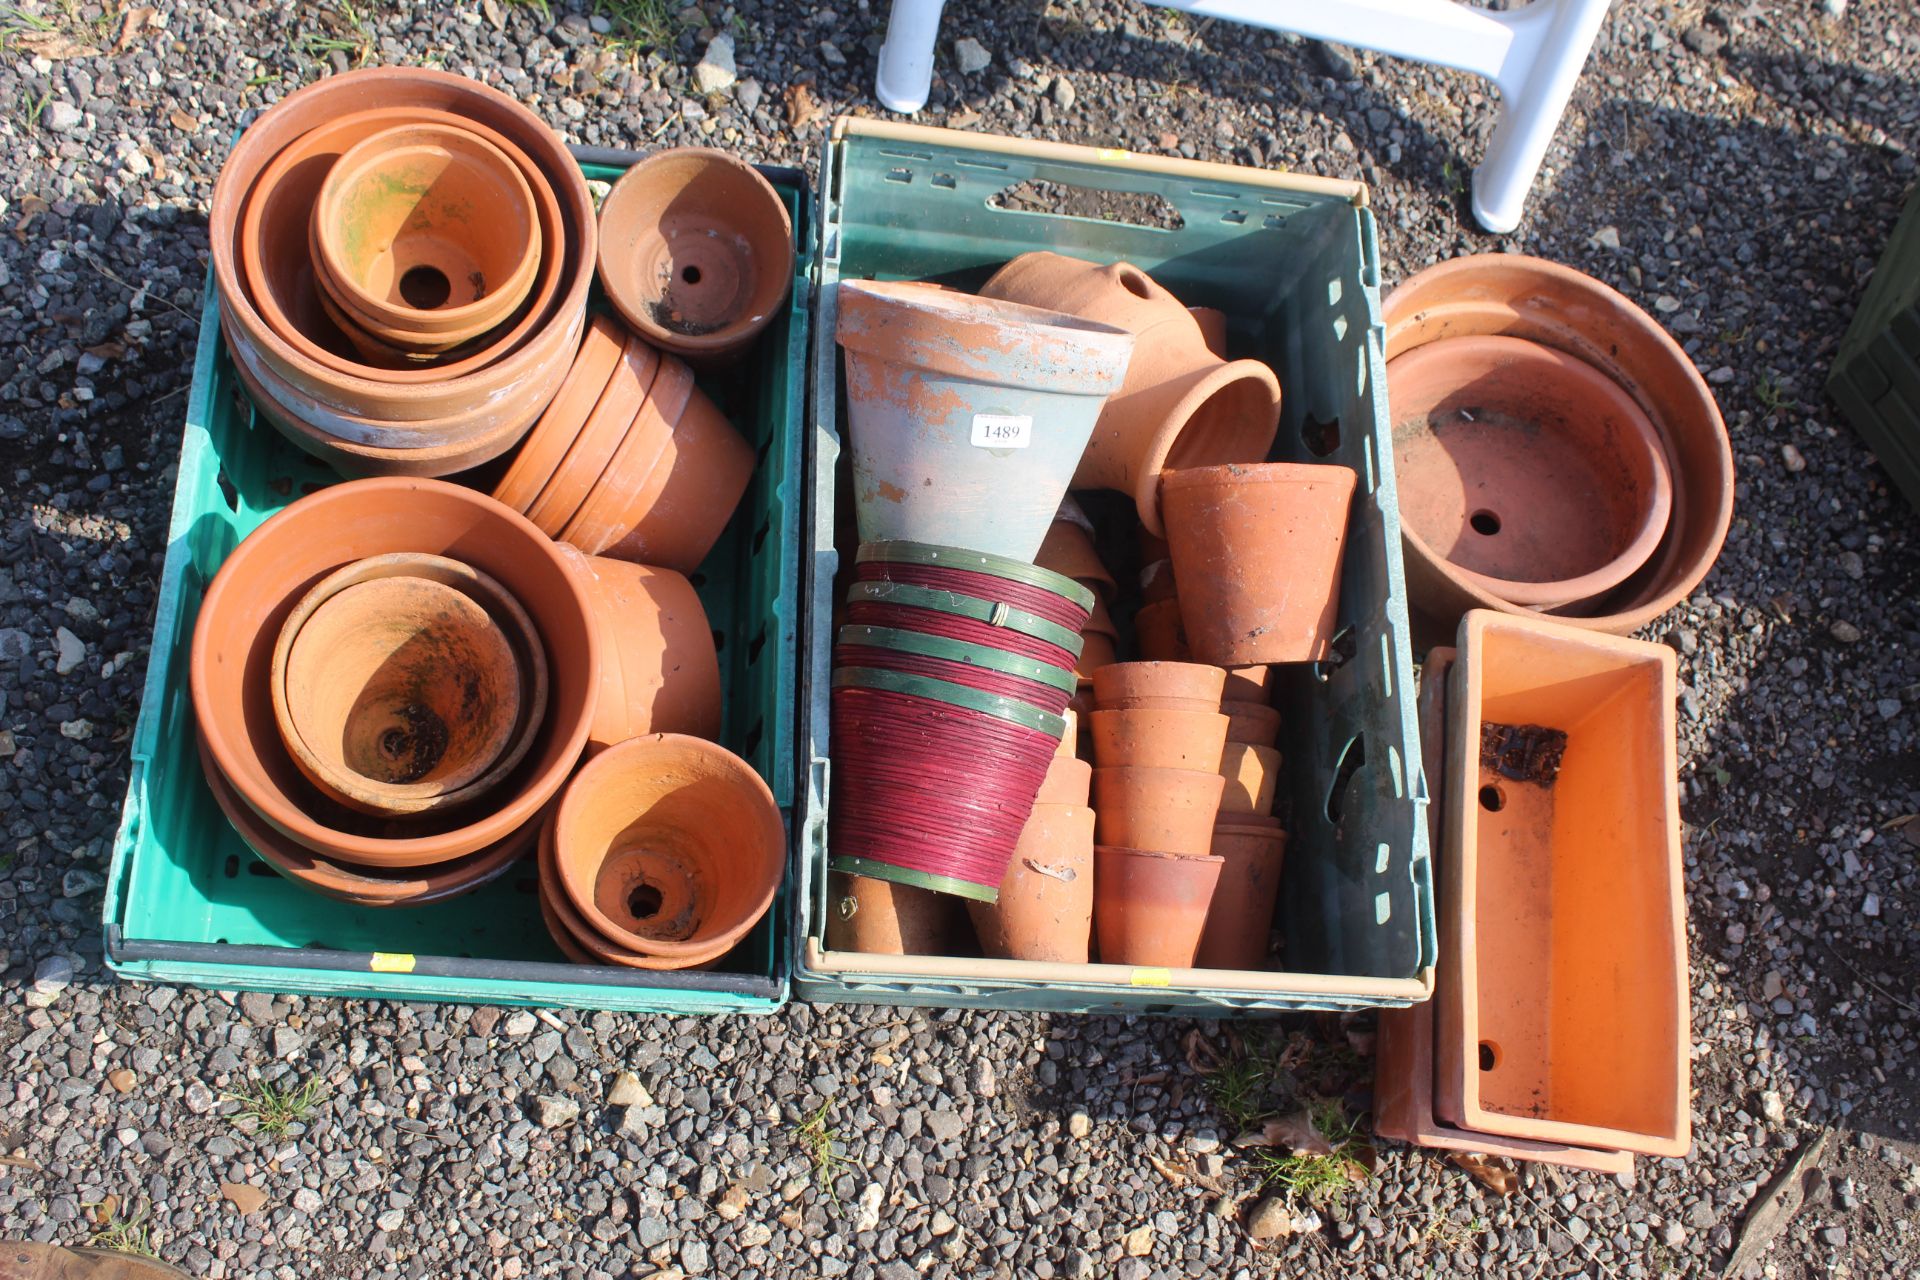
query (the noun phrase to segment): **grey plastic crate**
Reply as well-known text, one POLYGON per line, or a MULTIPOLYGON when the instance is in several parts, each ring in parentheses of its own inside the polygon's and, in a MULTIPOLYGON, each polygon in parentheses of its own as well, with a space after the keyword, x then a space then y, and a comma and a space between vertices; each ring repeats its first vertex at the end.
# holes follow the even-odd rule
POLYGON ((1435 923, 1397 511, 1384 398, 1384 366, 1373 220, 1358 184, 846 118, 828 139, 822 170, 808 467, 813 481, 802 641, 802 760, 810 763, 799 834, 794 971, 796 994, 813 1001, 1225 1015, 1296 1009, 1346 1009, 1415 1003, 1430 995, 1435 923), (1140 265, 1187 302, 1226 311, 1234 353, 1265 359, 1281 376, 1285 408, 1273 459, 1345 463, 1360 473, 1340 607, 1342 663, 1290 672, 1280 694, 1292 820, 1282 893, 1288 972, 1242 973, 948 958, 868 956, 825 951, 830 649, 836 552, 836 471, 845 419, 834 334, 839 280, 924 278, 973 287, 1005 260, 1035 248, 1140 265), (1092 190, 1156 197, 1180 215, 1174 230, 993 205, 998 192, 1029 182, 1092 190))
POLYGON ((1835 358, 1828 382, 1829 395, 1838 403, 1859 435, 1872 448, 1891 480, 1915 508, 1920 510, 1920 187, 1911 192, 1835 358))

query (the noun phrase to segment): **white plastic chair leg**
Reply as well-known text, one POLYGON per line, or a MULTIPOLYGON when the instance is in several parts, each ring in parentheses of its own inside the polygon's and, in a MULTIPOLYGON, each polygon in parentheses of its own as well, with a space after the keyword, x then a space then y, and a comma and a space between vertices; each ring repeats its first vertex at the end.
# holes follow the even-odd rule
POLYGON ((879 55, 875 87, 876 97, 889 109, 911 115, 925 105, 930 91, 934 53, 945 0, 893 0, 886 35, 879 55))

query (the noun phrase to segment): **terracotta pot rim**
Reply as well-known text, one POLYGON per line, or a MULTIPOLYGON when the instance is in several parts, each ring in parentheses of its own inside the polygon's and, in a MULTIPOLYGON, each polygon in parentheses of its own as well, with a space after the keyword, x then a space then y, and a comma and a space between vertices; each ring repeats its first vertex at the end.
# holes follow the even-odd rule
POLYGON ((630 335, 616 358, 612 373, 551 476, 524 514, 551 537, 559 538, 607 478, 635 422, 639 419, 661 368, 660 352, 630 335))
POLYGON ((1052 366, 1055 378, 1039 389, 1107 395, 1117 391, 1135 340, 1131 331, 1061 312, 962 292, 927 288, 914 282, 844 280, 837 286, 839 315, 835 336, 840 347, 887 362, 899 362, 910 347, 914 364, 941 373, 999 384, 997 379, 979 361, 954 348, 946 336, 954 324, 985 323, 1010 328, 1045 331, 1047 338, 1063 350, 1052 366))
POLYGON ((1268 448, 1277 432, 1283 394, 1276 374, 1264 362, 1248 359, 1223 362, 1190 386, 1166 417, 1162 430, 1154 437, 1135 482, 1133 494, 1143 527, 1157 536, 1165 533, 1159 496, 1167 472, 1166 467, 1190 421, 1202 405, 1235 384, 1250 383, 1264 387, 1271 401, 1270 417, 1273 430, 1268 435, 1268 448))
POLYGON ((1187 862, 1201 865, 1223 863, 1224 859, 1221 855, 1207 854, 1199 855, 1142 849, 1129 846, 1106 844, 1096 844, 1096 852, 1115 853, 1135 857, 1175 862, 1187 862))
POLYGON ((1358 474, 1352 468, 1336 463, 1261 462, 1257 463, 1230 463, 1206 466, 1170 469, 1160 473, 1163 486, 1182 488, 1228 487, 1252 484, 1286 484, 1329 481, 1333 471, 1343 472, 1357 484, 1358 474))
POLYGON ((621 360, 625 340, 617 322, 601 315, 590 318, 581 340, 555 393, 527 432, 525 442, 492 492, 495 498, 523 514, 535 503, 560 465, 621 360), (585 411, 575 420, 572 412, 584 401, 585 411), (557 415, 562 409, 569 415, 565 422, 557 415), (562 426, 571 426, 571 431, 561 432, 562 426))

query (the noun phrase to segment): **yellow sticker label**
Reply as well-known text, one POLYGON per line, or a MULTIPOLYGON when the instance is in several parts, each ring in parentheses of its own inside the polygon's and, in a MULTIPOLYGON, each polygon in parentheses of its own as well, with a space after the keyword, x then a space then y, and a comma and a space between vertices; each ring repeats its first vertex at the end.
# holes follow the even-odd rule
POLYGON ((415 969, 416 957, 410 953, 384 953, 376 952, 371 955, 369 966, 371 972, 410 973, 415 969))
POLYGON ((1131 971, 1130 984, 1136 987, 1166 987, 1170 985, 1170 971, 1163 968, 1136 968, 1131 971))
POLYGON ((1096 152, 1097 157, 1102 160, 1113 161, 1124 161, 1130 158, 1131 152, 1125 149, 1109 148, 1099 148, 1096 152))

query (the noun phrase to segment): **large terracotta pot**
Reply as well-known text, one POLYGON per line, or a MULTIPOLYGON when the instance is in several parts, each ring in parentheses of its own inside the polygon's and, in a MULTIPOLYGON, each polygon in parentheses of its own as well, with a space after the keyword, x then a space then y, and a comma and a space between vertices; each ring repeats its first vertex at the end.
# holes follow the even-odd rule
POLYGON ((702 964, 739 942, 767 912, 784 873, 786 836, 779 808, 765 782, 746 762, 714 743, 680 734, 651 734, 611 746, 584 765, 565 789, 555 815, 553 849, 556 871, 567 900, 594 931, 618 946, 644 955, 702 964))
POLYGON ((244 206, 238 247, 240 276, 248 297, 267 326, 299 353, 343 374, 390 382, 441 382, 465 376, 518 349, 550 314, 562 281, 564 225, 560 202, 531 160, 497 131, 453 113, 412 108, 384 108, 353 113, 310 130, 285 148, 260 175, 244 206), (312 210, 328 173, 339 157, 362 139, 401 123, 452 124, 478 135, 508 155, 527 182, 538 207, 539 231, 544 249, 534 286, 512 325, 474 344, 473 351, 387 369, 368 365, 327 313, 309 247, 312 210))
POLYGON ((696 591, 684 576, 674 571, 584 555, 569 545, 557 544, 560 557, 588 594, 603 656, 600 688, 588 743, 593 752, 647 733, 684 734, 711 740, 719 738, 722 727, 722 683, 712 629, 696 591))
POLYGON ((1281 391, 1273 371, 1256 360, 1225 361, 1208 346, 1204 329, 1179 301, 1138 268, 1126 263, 1103 265, 1048 252, 1032 252, 1011 260, 982 287, 982 296, 1054 309, 1121 328, 1135 335, 1137 348, 1123 387, 1107 403, 1072 480, 1075 488, 1109 488, 1133 494, 1142 524, 1152 533, 1161 533, 1160 475, 1164 469, 1258 462, 1266 458, 1278 429, 1281 391))
POLYGON ((1387 365, 1402 536, 1450 574, 1517 605, 1550 606, 1573 604, 1606 593, 1646 563, 1666 533, 1673 497, 1661 436, 1631 397, 1598 369, 1567 353, 1512 337, 1482 336, 1444 339, 1415 348, 1387 365))
POLYGON ((830 950, 893 955, 952 955, 959 926, 960 900, 951 895, 886 880, 834 871, 829 873, 826 943, 830 950))
POLYGON ((1103 709, 1126 709, 1132 707, 1161 707, 1167 709, 1218 712, 1226 674, 1221 668, 1197 663, 1162 661, 1111 664, 1097 671, 1092 675, 1096 704, 1103 709))
POLYGON ((1225 781, 1218 772, 1173 768, 1096 766, 1093 772, 1092 793, 1100 843, 1193 856, 1205 855, 1209 850, 1213 825, 1218 812, 1225 781))
POLYGON ((851 281, 838 285, 837 341, 845 351, 855 507, 861 541, 906 540, 962 547, 1031 563, 1044 541, 1107 397, 1120 388, 1134 343, 1125 330, 1051 310, 901 284, 851 281))
POLYGON ((1228 717, 1217 712, 1176 710, 1131 709, 1127 710, 1095 710, 1089 718, 1096 760, 1103 767, 1139 767, 1181 769, 1218 772, 1229 725, 1228 717))
POLYGON ((1349 467, 1274 462, 1251 466, 1232 465, 1168 472, 1162 482, 1162 496, 1187 641, 1196 659, 1228 666, 1324 661, 1335 630, 1348 518, 1357 477, 1349 467))
POLYGON ((1195 963, 1200 968, 1235 970, 1264 969, 1282 872, 1286 833, 1266 826, 1229 824, 1223 818, 1214 835, 1212 852, 1223 859, 1220 877, 1211 901, 1195 963))
POLYGON ((523 514, 531 508, 561 465, 622 359, 627 335, 618 322, 603 315, 593 318, 558 390, 527 435, 493 493, 495 498, 523 514))
POLYGON ((1156 851, 1102 845, 1096 846, 1094 922, 1102 963, 1168 968, 1192 968, 1223 866, 1223 858, 1211 855, 1191 857, 1156 851))
POLYGON ((1037 803, 1023 831, 994 904, 970 901, 967 906, 983 951, 991 957, 1081 965, 1088 962, 1095 888, 1094 869, 1094 812, 1087 807, 1037 803))
POLYGON ((724 152, 705 148, 674 148, 657 153, 628 169, 615 184, 601 208, 599 277, 606 295, 631 328, 656 345, 695 362, 724 361, 742 354, 779 311, 791 288, 794 271, 793 227, 780 195, 753 167, 724 152))
MULTIPOLYGON (((1572 354, 1603 372, 1631 396, 1662 435, 1674 491, 1667 536, 1647 564, 1604 598, 1559 612, 1570 625, 1624 634, 1644 626, 1690 594, 1704 580, 1724 541, 1733 510, 1734 474, 1730 442, 1712 393, 1690 359, 1654 319, 1617 291, 1572 268, 1523 255, 1495 254, 1460 257, 1418 273, 1390 292, 1382 304, 1388 361, 1438 338, 1497 334, 1533 342, 1572 354)), ((1441 567, 1409 543, 1404 556, 1409 599, 1421 639, 1444 642, 1451 637, 1462 612, 1479 606, 1517 614, 1522 608, 1448 577, 1441 567)))
POLYGON ((550 541, 522 517, 482 494, 443 482, 389 478, 340 483, 298 500, 262 524, 227 556, 200 605, 191 647, 190 684, 198 731, 219 769, 246 804, 291 841, 322 855, 375 866, 421 866, 452 860, 499 842, 536 817, 578 760, 590 727, 601 658, 587 597, 550 541), (471 815, 420 814, 401 824, 377 822, 332 803, 313 788, 282 747, 273 711, 270 674, 273 651, 287 616, 312 585, 346 563, 397 552, 424 552, 465 563, 493 578, 527 610, 545 646, 551 681, 547 715, 526 760, 483 812, 471 815))
POLYGON ((493 792, 525 758, 544 720, 549 689, 546 655, 533 621, 498 581, 464 564, 434 555, 394 554, 355 562, 326 577, 300 600, 282 627, 272 657, 270 690, 283 743, 304 774, 331 797, 363 813, 404 814, 471 804, 493 792))
MULTIPOLYGON (((221 170, 212 201, 210 240, 224 335, 239 364, 244 352, 254 365, 252 391, 277 398, 266 416, 283 431, 295 421, 357 447, 347 450, 400 450, 412 438, 401 424, 469 420, 471 435, 506 434, 487 457, 497 456, 532 422, 563 376, 580 332, 596 243, 592 206, 584 178, 556 133, 503 94, 460 76, 423 69, 382 67, 331 77, 299 90, 261 115, 238 140, 221 170), (563 218, 561 287, 551 308, 522 347, 464 377, 401 384, 345 374, 297 351, 264 322, 246 292, 239 265, 239 227, 247 195, 266 166, 288 145, 315 127, 357 111, 386 107, 449 111, 495 130, 526 155, 560 200, 563 218)), ((368 455, 365 466, 422 464, 422 460, 368 455)), ((334 460, 334 454, 313 449, 306 433, 287 431, 294 443, 334 460)), ((466 467, 480 460, 454 453, 446 461, 466 467)))
POLYGON ((603 482, 608 466, 638 417, 654 383, 660 362, 659 352, 637 338, 629 337, 608 381, 548 483, 525 513, 548 536, 559 537, 595 487, 603 482))

